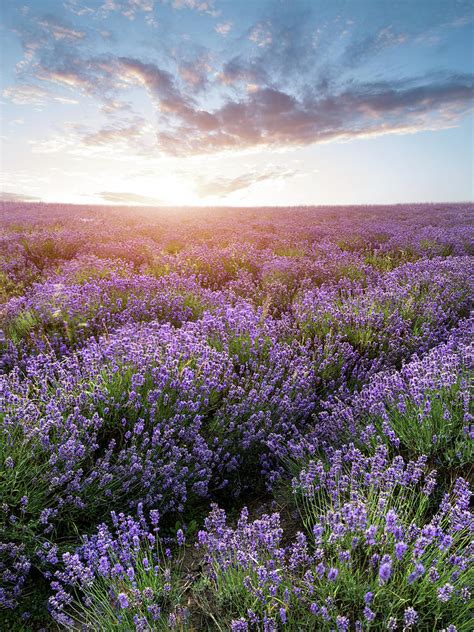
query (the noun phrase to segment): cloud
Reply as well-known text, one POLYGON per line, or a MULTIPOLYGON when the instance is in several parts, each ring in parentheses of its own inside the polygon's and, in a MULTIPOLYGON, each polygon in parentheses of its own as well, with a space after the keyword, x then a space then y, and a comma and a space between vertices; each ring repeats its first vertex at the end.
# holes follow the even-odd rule
POLYGON ((249 36, 249 40, 255 43, 260 47, 265 47, 270 45, 273 41, 272 34, 270 28, 268 24, 263 24, 259 23, 254 26, 251 30, 249 36))
POLYGON ((183 9, 187 9, 196 11, 200 13, 206 13, 213 16, 217 16, 220 12, 215 9, 215 4, 214 0, 170 0, 172 8, 178 10, 183 9))
POLYGON ((314 75, 320 72, 321 66, 321 60, 327 55, 327 51, 331 49, 332 41, 323 41, 318 49, 315 45, 315 36, 321 20, 316 18, 315 9, 308 3, 276 3, 269 6, 262 19, 253 25, 248 34, 248 39, 258 45, 252 49, 252 64, 254 68, 259 68, 272 78, 272 84, 281 88, 291 85, 295 87, 302 83, 313 82, 314 75))
POLYGON ((52 93, 38 86, 23 84, 19 84, 7 87, 3 90, 2 95, 17 105, 41 105, 50 100, 55 100, 55 101, 67 104, 78 104, 76 100, 52 93))
POLYGON ((173 75, 151 63, 144 63, 138 60, 130 58, 119 58, 122 80, 128 81, 133 84, 141 84, 146 88, 154 101, 164 120, 172 122, 176 121, 184 123, 191 128, 210 131, 215 129, 217 123, 211 113, 198 109, 192 97, 184 95, 177 86, 173 75))
MULTIPOLYGON (((95 49, 89 36, 85 47, 83 30, 49 15, 34 19, 30 13, 23 18, 27 23, 22 33, 25 56, 17 85, 5 88, 4 95, 17 104, 41 104, 50 98, 69 103, 68 95, 84 94, 94 99, 108 121, 98 129, 76 129, 78 142, 90 153, 94 147, 110 148, 109 152, 127 148, 139 154, 161 153, 175 156, 270 147, 302 146, 331 141, 452 126, 462 115, 471 110, 474 84, 472 75, 433 74, 402 79, 379 72, 372 75, 354 70, 382 53, 415 41, 416 33, 388 19, 372 29, 350 32, 348 37, 340 37, 347 27, 347 21, 329 28, 322 18, 316 24, 311 4, 276 3, 263 10, 257 21, 228 47, 223 40, 221 51, 211 50, 198 43, 174 45, 163 60, 157 63, 156 47, 147 60, 136 52, 128 54, 127 42, 120 43, 120 55, 116 54, 117 40, 101 43, 114 49, 95 49), (151 116, 149 105, 136 95, 136 88, 142 88, 148 96, 155 111, 151 116), (366 76, 384 77, 384 81, 364 82, 366 76), (134 108, 142 108, 143 116, 133 119, 134 108), (339 43, 332 49, 329 40, 337 34, 339 43)), ((152 0, 102 0, 101 15, 116 11, 131 19, 140 12, 151 17, 159 3, 152 0)), ((205 0, 168 0, 170 8, 209 13, 215 11, 215 4, 205 0)), ((222 35, 227 34, 230 23, 222 18, 213 28, 222 35)), ((82 3, 68 0, 69 11, 81 11, 82 3)))
MULTIPOLYGON (((259 65, 236 56, 225 64, 217 80, 219 84, 235 88, 234 93, 213 109, 203 108, 195 98, 208 81, 206 60, 182 65, 180 75, 188 92, 178 85, 175 75, 153 63, 130 57, 114 57, 95 58, 82 63, 80 59, 70 57, 58 61, 55 68, 48 71, 42 68, 39 76, 99 97, 106 107, 117 100, 110 95, 125 91, 132 86, 141 86, 146 89, 158 113, 153 144, 156 150, 173 155, 201 154, 225 150, 283 146, 301 146, 338 139, 345 139, 451 126, 457 118, 472 109, 474 92, 473 75, 429 75, 411 79, 360 83, 353 81, 339 87, 328 83, 322 87, 319 83, 303 85, 298 91, 274 87, 259 65)), ((143 143, 135 143, 141 132, 135 123, 126 127, 107 127, 98 132, 84 135, 84 144, 103 144, 127 139, 141 152, 143 143)))
POLYGON ((214 28, 215 31, 219 34, 225 37, 230 31, 232 27, 232 22, 228 21, 226 22, 218 23, 214 28))
POLYGON ((321 96, 312 92, 299 97, 271 88, 264 88, 249 93, 244 99, 227 101, 221 108, 207 114, 212 119, 213 125, 200 125, 200 118, 190 116, 187 112, 178 113, 181 119, 175 131, 158 132, 158 140, 162 149, 173 154, 187 154, 268 146, 306 145, 337 139, 348 139, 368 135, 376 135, 451 126, 458 117, 473 108, 474 81, 472 76, 459 76, 455 75, 431 81, 424 77, 417 82, 382 82, 371 84, 352 84, 340 93, 321 96))
POLYGON ((111 202, 115 204, 119 204, 132 205, 137 204, 151 206, 156 206, 163 203, 158 198, 143 196, 138 194, 127 192, 99 192, 97 195, 107 202, 111 202))
POLYGON ((200 198, 212 196, 225 196, 239 190, 247 188, 257 183, 269 180, 276 179, 290 178, 296 176, 297 172, 291 170, 275 169, 259 173, 254 172, 250 172, 242 174, 234 178, 220 178, 208 180, 198 178, 195 189, 200 198))
POLYGON ((78 54, 76 50, 62 47, 59 51, 54 49, 53 53, 43 54, 35 67, 35 78, 41 81, 59 85, 74 91, 79 91, 89 96, 93 96, 103 102, 110 102, 118 89, 126 87, 126 83, 120 74, 120 66, 117 58, 106 55, 88 58, 78 54))
POLYGON ((255 60, 248 60, 244 59, 240 56, 235 56, 224 64, 217 78, 225 85, 232 85, 241 82, 248 82, 258 84, 264 84, 269 81, 268 76, 262 65, 261 65, 255 60))
POLYGON ((131 110, 131 103, 111 98, 104 98, 103 106, 102 104, 101 109, 105 114, 113 114, 113 113, 129 111, 131 110))
POLYGON ((70 26, 60 23, 54 16, 47 16, 37 22, 40 26, 53 37, 55 41, 66 40, 75 41, 83 39, 86 35, 85 32, 78 30, 70 26))
POLYGON ((90 153, 108 156, 144 156, 149 157, 157 153, 157 144, 153 126, 141 117, 136 117, 128 121, 119 121, 94 131, 78 124, 73 124, 69 126, 72 132, 69 138, 63 134, 63 139, 69 143, 70 151, 84 153, 90 153))
POLYGON ((23 84, 6 87, 1 94, 14 103, 20 105, 36 105, 43 104, 47 98, 48 92, 44 89, 36 86, 23 84))
POLYGON ((69 0, 63 4, 64 8, 74 14, 79 16, 86 15, 94 13, 94 9, 90 7, 84 6, 80 0, 69 0))
POLYGON ((95 88, 94 84, 92 84, 86 79, 81 77, 79 73, 65 69, 51 70, 41 69, 38 74, 38 79, 52 83, 56 83, 77 90, 82 90, 87 93, 88 93, 91 86, 95 88))
POLYGON ((208 84, 208 75, 211 69, 211 67, 204 61, 197 60, 193 62, 184 62, 179 65, 178 71, 181 79, 193 89, 199 91, 205 88, 208 84))
POLYGON ((343 68, 359 66, 362 62, 372 59, 385 50, 390 48, 399 46, 405 43, 408 38, 407 34, 399 31, 394 30, 393 26, 389 25, 381 29, 375 34, 371 34, 361 38, 357 38, 348 45, 338 63, 343 68))
POLYGON ((122 57, 118 59, 121 80, 134 84, 142 85, 147 88, 151 95, 158 97, 161 103, 167 103, 171 104, 184 103, 184 99, 175 84, 174 77, 170 72, 163 70, 154 64, 150 63, 145 63, 133 58, 122 57))
POLYGON ((0 200, 4 202, 38 202, 41 200, 37 197, 11 192, 0 192, 0 200))
POLYGON ((108 145, 116 143, 121 143, 136 139, 143 133, 145 121, 141 119, 127 126, 106 127, 96 132, 86 133, 82 136, 82 142, 87 145, 93 146, 108 145))
POLYGON ((99 13, 106 15, 111 12, 118 12, 128 19, 133 21, 138 13, 142 12, 146 14, 150 14, 153 13, 155 6, 155 0, 105 0, 99 9, 99 13))

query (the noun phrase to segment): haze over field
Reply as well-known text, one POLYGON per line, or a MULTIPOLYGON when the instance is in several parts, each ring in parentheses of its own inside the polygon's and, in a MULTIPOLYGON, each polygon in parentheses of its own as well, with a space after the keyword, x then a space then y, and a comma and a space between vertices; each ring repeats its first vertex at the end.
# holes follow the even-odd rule
POLYGON ((3 0, 1 14, 2 64, 2 171, 4 199, 77 203, 195 205, 264 205, 388 203, 408 201, 459 201, 472 199, 473 7, 471 1, 356 1, 105 0, 23 0, 3 0))

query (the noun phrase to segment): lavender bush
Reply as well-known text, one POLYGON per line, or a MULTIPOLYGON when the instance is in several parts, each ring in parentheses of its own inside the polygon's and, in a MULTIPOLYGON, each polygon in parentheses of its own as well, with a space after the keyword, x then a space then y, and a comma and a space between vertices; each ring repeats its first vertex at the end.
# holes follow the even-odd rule
POLYGON ((399 457, 388 459, 386 448, 380 447, 371 458, 349 445, 332 454, 328 466, 320 462, 311 462, 292 483, 302 515, 305 532, 298 532, 291 544, 285 544, 278 512, 249 523, 247 510, 243 511, 234 529, 227 525, 225 512, 215 507, 205 523, 205 530, 199 533, 199 545, 205 549, 208 581, 213 588, 224 617, 229 615, 228 626, 233 630, 319 629, 323 630, 376 629, 447 629, 468 630, 470 623, 469 606, 472 577, 472 541, 473 523, 469 508, 470 495, 467 482, 460 477, 435 509, 430 504, 436 486, 435 472, 428 469, 424 458, 406 463, 399 457))
MULTIPOLYGON (((163 542, 158 532, 159 513, 155 511, 150 512, 149 521, 145 519, 143 509, 139 505, 137 521, 124 515, 112 513, 112 527, 102 524, 94 535, 89 538, 73 553, 63 553, 63 568, 56 572, 51 585, 55 594, 48 600, 52 614, 56 621, 68 628, 76 624, 85 625, 88 629, 117 630, 181 629, 188 617, 187 609, 179 605, 182 588, 176 580, 181 558, 173 556, 170 547, 171 541, 163 542)), ((184 533, 179 529, 174 544, 181 549, 184 543, 184 533)))
POLYGON ((415 356, 398 371, 382 371, 347 402, 333 401, 328 403, 328 409, 319 415, 319 423, 341 437, 357 437, 360 445, 375 444, 381 441, 389 445, 392 451, 399 452, 409 456, 427 455, 435 468, 445 471, 452 467, 468 470, 473 460, 473 402, 470 394, 472 383, 473 354, 472 335, 472 320, 468 320, 453 332, 448 341, 437 346, 423 356, 415 356))

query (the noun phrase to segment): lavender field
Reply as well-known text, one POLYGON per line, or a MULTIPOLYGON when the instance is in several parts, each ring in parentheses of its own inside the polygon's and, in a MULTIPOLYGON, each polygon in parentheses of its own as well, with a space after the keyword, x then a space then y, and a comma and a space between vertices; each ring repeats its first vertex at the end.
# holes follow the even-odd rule
POLYGON ((470 510, 473 452, 472 362, 473 204, 227 209, 159 209, 28 204, 2 204, 1 254, 0 630, 231 630, 235 632, 290 630, 418 630, 471 631, 472 543, 473 519, 470 510))

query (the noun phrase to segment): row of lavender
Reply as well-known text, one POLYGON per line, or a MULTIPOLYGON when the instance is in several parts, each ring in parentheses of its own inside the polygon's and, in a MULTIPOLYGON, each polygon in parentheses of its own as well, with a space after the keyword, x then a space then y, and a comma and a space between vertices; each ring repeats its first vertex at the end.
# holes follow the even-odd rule
MULTIPOLYGON (((402 206, 395 221, 373 210, 357 214, 351 231, 345 216, 315 221, 316 212, 272 213, 277 227, 273 239, 258 243, 270 212, 241 221, 239 240, 230 214, 217 223, 215 238, 230 234, 235 243, 212 246, 201 237, 178 249, 161 230, 151 260, 132 261, 129 253, 146 249, 146 238, 136 233, 133 245, 109 254, 114 241, 104 237, 102 253, 76 249, 71 257, 56 256, 54 237, 57 226, 15 227, 8 230, 10 275, 22 273, 13 265, 20 242, 31 261, 27 233, 49 244, 32 278, 30 266, 23 266, 24 295, 9 291, 3 310, 2 434, 0 451, 2 498, 0 565, 2 606, 23 615, 26 630, 34 617, 26 609, 40 577, 51 583, 50 610, 58 624, 70 627, 75 619, 92 629, 286 629, 403 629, 468 629, 469 493, 466 481, 472 457, 469 388, 472 278, 469 253, 468 208, 463 208, 463 223, 444 225, 446 215, 434 213, 439 225, 427 226, 428 209, 415 209, 413 221, 402 206), (285 502, 296 509, 289 531, 302 528, 291 543, 281 528, 277 514, 249 522, 245 510, 235 528, 226 525, 225 514, 215 506, 198 538, 203 570, 189 582, 181 558, 189 549, 181 529, 174 543, 170 528, 178 516, 191 541, 193 518, 201 516, 211 500, 232 507, 260 487, 281 496, 295 477, 285 502), (112 508, 112 518, 95 530, 112 508), (80 534, 90 534, 80 547, 80 534)), ((77 244, 87 243, 89 222, 83 230, 77 244)), ((88 241, 99 250, 97 238, 88 241)))

